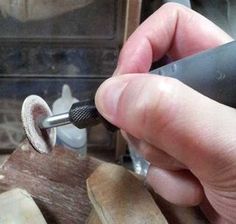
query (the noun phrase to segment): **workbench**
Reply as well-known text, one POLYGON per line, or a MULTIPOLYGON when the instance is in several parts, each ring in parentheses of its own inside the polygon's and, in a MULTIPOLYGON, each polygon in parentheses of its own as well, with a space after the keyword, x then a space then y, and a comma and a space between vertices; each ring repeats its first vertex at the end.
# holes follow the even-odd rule
MULTIPOLYGON (((24 141, 13 153, 5 163, 0 168, 0 193, 15 188, 20 188, 24 189, 31 194, 46 220, 50 224, 60 224, 64 223, 69 224, 82 224, 87 223, 89 217, 91 217, 92 206, 87 193, 86 180, 103 162, 92 157, 81 158, 77 152, 66 149, 62 147, 55 147, 50 154, 41 154, 35 151, 27 141, 24 141)), ((207 223, 203 217, 199 209, 182 208, 171 205, 159 197, 155 195, 156 202, 169 223, 180 224, 186 223, 199 224, 207 223)), ((112 183, 113 187, 117 186, 112 183)))

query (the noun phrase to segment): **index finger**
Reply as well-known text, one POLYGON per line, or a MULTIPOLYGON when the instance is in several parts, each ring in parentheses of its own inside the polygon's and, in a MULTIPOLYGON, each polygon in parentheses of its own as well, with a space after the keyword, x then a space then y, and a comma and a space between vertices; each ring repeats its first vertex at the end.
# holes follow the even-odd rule
POLYGON ((134 73, 144 73, 148 72, 153 61, 157 60, 167 54, 174 60, 223 44, 232 40, 232 38, 212 22, 196 12, 182 5, 174 3, 168 3, 164 5, 151 16, 142 24, 137 29, 128 40, 121 51, 116 72, 117 74, 134 73))

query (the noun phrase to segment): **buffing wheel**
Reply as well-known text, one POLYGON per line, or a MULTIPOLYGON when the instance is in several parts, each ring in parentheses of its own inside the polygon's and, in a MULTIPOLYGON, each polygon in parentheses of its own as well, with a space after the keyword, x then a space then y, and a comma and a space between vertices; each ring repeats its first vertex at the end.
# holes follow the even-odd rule
POLYGON ((41 119, 49 116, 52 116, 52 113, 49 107, 45 101, 40 97, 35 95, 31 95, 26 98, 23 103, 21 113, 21 117, 24 129, 25 129, 26 134, 29 141, 35 149, 41 153, 49 153, 55 145, 56 141, 56 130, 55 128, 47 129, 40 129, 39 127, 39 123, 41 119))

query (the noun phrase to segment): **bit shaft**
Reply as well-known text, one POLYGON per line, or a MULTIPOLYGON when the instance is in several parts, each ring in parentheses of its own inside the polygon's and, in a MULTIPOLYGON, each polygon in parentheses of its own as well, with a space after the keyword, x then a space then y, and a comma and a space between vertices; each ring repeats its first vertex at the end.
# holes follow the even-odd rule
POLYGON ((47 129, 60 126, 66 125, 71 123, 69 116, 69 113, 65 113, 61 114, 52 116, 42 119, 41 123, 40 121, 39 123, 39 127, 42 129, 47 129))
POLYGON ((46 118, 44 117, 39 120, 38 124, 40 129, 48 129, 60 126, 66 125, 71 123, 75 126, 80 129, 86 128, 99 124, 101 121, 108 130, 113 132, 117 130, 117 127, 114 126, 107 121, 101 116, 97 110, 93 100, 86 100, 84 101, 80 101, 72 105, 68 113, 64 113, 47 117, 46 118))

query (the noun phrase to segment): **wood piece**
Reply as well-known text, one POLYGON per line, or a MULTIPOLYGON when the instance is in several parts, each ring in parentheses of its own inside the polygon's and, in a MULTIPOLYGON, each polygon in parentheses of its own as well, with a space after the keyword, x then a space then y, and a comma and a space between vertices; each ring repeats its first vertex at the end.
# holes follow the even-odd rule
POLYGON ((33 197, 36 203, 42 212, 47 222, 55 224, 63 223, 70 224, 84 224, 89 216, 91 209, 91 205, 87 195, 86 184, 86 180, 90 175, 99 165, 101 161, 88 157, 83 159, 79 157, 78 153, 70 150, 58 147, 54 148, 50 154, 41 154, 35 151, 27 141, 20 145, 0 169, 0 191, 2 192, 14 188, 22 188, 28 191, 33 197))
POLYGON ((86 224, 102 224, 95 210, 93 208, 89 216, 88 220, 86 224))
POLYGON ((128 38, 135 30, 139 25, 140 23, 141 12, 142 4, 142 0, 127 0, 126 13, 125 29, 124 38, 124 43, 128 38))
POLYGON ((39 209, 35 203, 32 198, 25 190, 19 189, 13 189, 13 190, 5 192, 0 195, 0 223, 3 224, 8 224, 12 223, 19 224, 46 224, 46 222, 39 209))
POLYGON ((145 187, 143 183, 123 167, 106 163, 108 164, 103 164, 88 178, 87 183, 88 194, 91 201, 100 219, 103 224, 131 224, 129 223, 141 224, 145 223, 152 224, 167 224, 167 222, 160 210, 156 205, 152 197, 145 187))

